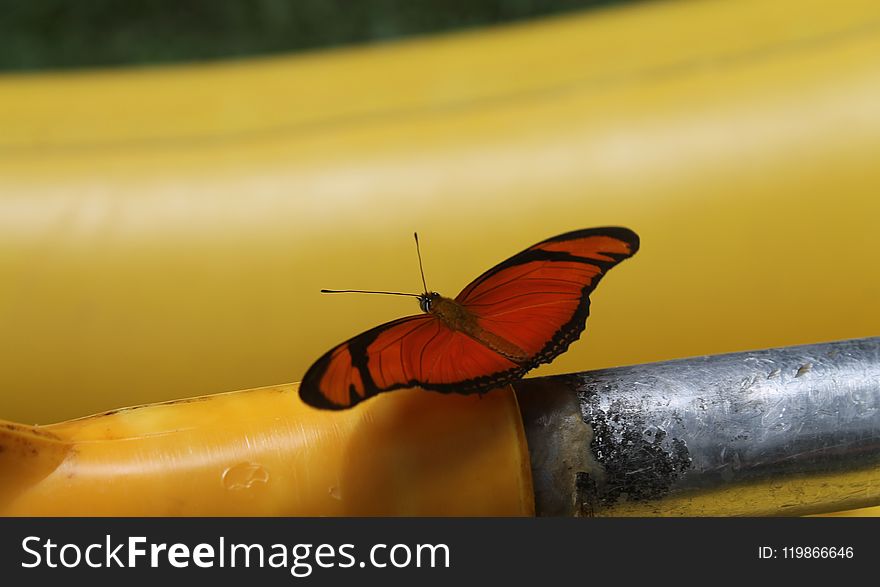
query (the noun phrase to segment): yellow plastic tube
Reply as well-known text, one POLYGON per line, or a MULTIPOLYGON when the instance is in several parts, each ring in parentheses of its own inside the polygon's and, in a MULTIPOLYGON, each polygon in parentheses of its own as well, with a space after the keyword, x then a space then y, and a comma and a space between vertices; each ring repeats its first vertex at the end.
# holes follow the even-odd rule
POLYGON ((337 413, 312 409, 299 401, 295 386, 278 386, 127 409, 44 427, 0 423, 0 515, 126 516, 223 515, 279 516, 468 515, 522 516, 535 514, 527 449, 514 393, 502 389, 483 396, 443 396, 412 389, 377 398, 352 410, 337 413))
MULTIPOLYGON (((640 254, 608 277, 595 293, 586 336, 540 374, 690 356, 875 335, 880 331, 880 273, 874 269, 880 244, 880 100, 880 4, 874 1, 710 0, 656 2, 476 32, 290 57, 193 66, 0 77, 0 417, 17 422, 53 422, 114 407, 297 381, 311 362, 332 345, 370 326, 418 310, 399 298, 325 298, 320 287, 413 290, 420 285, 410 238, 420 231, 429 287, 450 296, 479 273, 527 245, 565 230, 611 224, 632 227, 643 237, 640 254)), ((446 435, 461 428, 450 418, 446 435)))

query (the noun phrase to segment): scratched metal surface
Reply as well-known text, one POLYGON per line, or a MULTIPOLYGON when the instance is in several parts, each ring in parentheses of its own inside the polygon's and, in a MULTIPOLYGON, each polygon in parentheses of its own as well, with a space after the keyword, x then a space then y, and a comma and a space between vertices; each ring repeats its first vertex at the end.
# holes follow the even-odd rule
POLYGON ((546 515, 798 515, 880 505, 880 337, 687 359, 521 381, 516 387, 524 418, 531 455, 538 513, 546 515))

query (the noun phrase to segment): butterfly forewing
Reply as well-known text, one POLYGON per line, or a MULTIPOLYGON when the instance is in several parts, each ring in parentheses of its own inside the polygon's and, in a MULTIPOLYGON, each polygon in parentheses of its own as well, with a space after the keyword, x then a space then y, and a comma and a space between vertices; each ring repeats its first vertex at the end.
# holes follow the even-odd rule
POLYGON ((382 392, 405 387, 420 387, 444 392, 476 390, 483 386, 492 386, 492 376, 501 383, 521 376, 524 370, 521 366, 502 356, 464 334, 450 329, 434 316, 422 315, 404 318, 377 327, 337 346, 316 362, 305 375, 300 386, 300 395, 307 404, 327 409, 340 409, 349 407, 367 398, 382 392))
POLYGON ((571 232, 539 243, 512 257, 486 272, 465 288, 455 299, 474 314, 483 328, 517 345, 530 355, 530 368, 551 360, 566 349, 584 329, 589 310, 589 295, 609 269, 638 250, 639 242, 637 235, 628 229, 610 227, 571 232))

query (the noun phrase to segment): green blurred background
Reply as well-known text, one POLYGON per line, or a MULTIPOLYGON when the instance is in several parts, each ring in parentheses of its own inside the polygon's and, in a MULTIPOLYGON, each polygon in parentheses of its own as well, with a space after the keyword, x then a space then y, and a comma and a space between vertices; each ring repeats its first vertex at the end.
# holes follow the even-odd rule
POLYGON ((622 4, 623 0, 283 0, 132 0, 125 2, 102 0, 71 2, 67 0, 42 0, 35 2, 0 0, 0 70, 55 69, 189 61, 266 54, 367 42, 440 31, 472 27, 613 4, 622 4))

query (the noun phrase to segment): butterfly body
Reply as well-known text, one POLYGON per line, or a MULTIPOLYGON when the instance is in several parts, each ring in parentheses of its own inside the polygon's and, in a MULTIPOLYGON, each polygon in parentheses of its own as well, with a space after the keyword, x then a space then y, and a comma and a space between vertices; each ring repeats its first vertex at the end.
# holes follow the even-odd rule
POLYGON ((608 270, 637 251, 640 239, 633 231, 618 227, 604 227, 570 232, 542 241, 488 270, 463 289, 453 300, 432 292, 415 295, 424 314, 405 317, 377 326, 329 350, 306 372, 300 387, 300 396, 307 404, 324 409, 344 409, 379 393, 406 387, 420 387, 438 392, 481 393, 521 378, 526 372, 564 352, 584 329, 590 306, 589 294, 608 270))
POLYGON ((450 329, 464 334, 502 355, 519 364, 528 361, 528 354, 516 345, 481 326, 476 315, 465 306, 452 299, 441 296, 435 292, 424 295, 431 296, 427 305, 427 313, 437 317, 444 325, 450 329))

